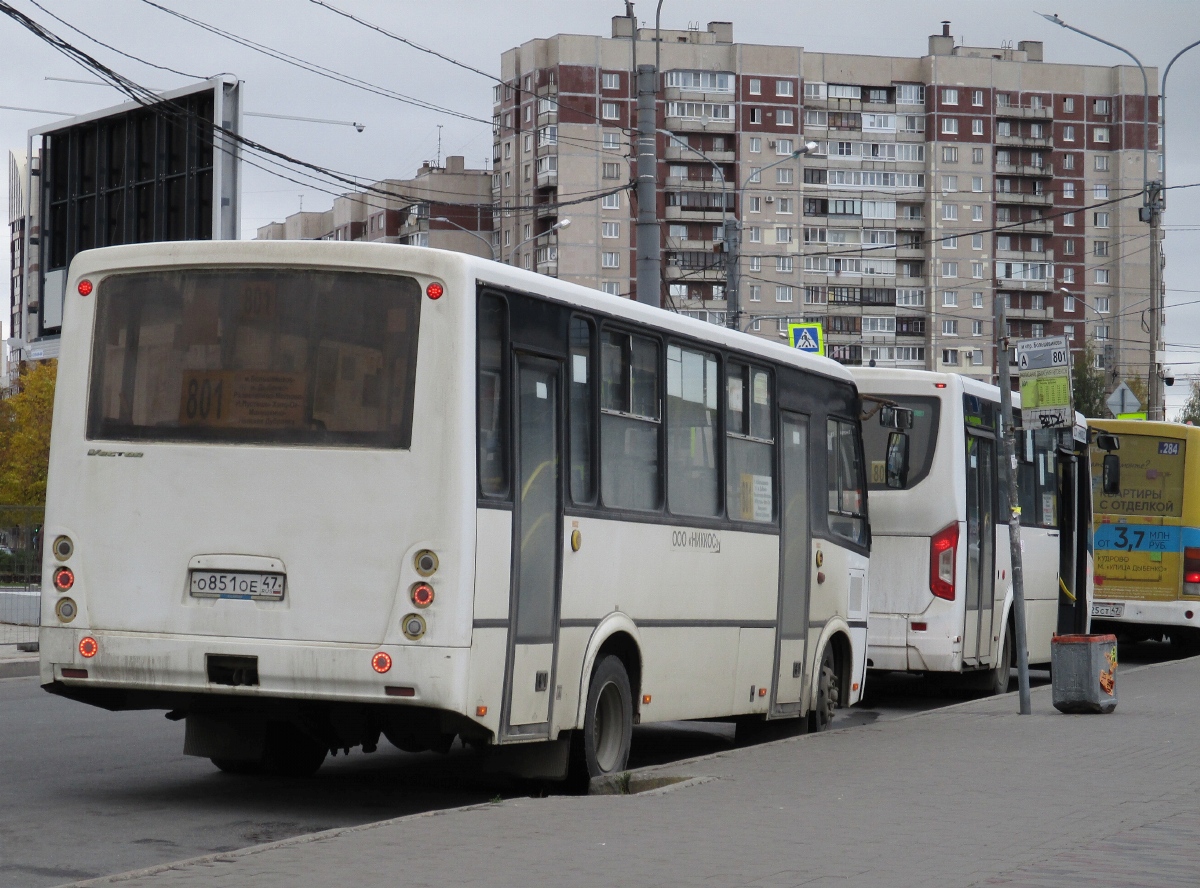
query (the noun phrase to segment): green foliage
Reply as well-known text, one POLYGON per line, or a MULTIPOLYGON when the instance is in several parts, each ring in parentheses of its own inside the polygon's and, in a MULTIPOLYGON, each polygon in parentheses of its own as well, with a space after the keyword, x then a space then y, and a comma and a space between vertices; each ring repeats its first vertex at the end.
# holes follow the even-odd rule
POLYGON ((1104 401, 1106 396, 1104 371, 1095 367, 1096 350, 1092 340, 1087 340, 1082 349, 1074 353, 1073 380, 1075 410, 1090 418, 1105 418, 1110 416, 1104 401))
POLYGON ((1190 395, 1188 400, 1175 420, 1182 423, 1191 423, 1194 425, 1200 425, 1200 379, 1196 379, 1192 381, 1190 395))
POLYGON ((0 400, 0 503, 20 505, 37 505, 45 502, 51 426, 57 365, 56 361, 26 365, 21 374, 18 393, 7 399, 0 400))

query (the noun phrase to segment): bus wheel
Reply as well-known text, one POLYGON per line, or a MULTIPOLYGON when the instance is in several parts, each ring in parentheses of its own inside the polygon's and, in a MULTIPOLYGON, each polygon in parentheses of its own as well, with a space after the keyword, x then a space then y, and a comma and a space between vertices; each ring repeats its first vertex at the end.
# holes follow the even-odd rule
POLYGON ((812 712, 809 716, 811 731, 823 731, 828 729, 832 723, 835 712, 839 705, 841 681, 838 672, 838 662, 831 643, 824 650, 820 664, 817 686, 817 693, 812 712))
POLYGON ((295 777, 306 777, 316 772, 323 763, 328 753, 327 746, 288 722, 272 722, 267 725, 263 762, 266 772, 276 776, 295 777))
POLYGON ((632 694, 626 669, 618 656, 608 655, 602 659, 594 670, 588 693, 583 730, 583 756, 588 778, 600 777, 623 771, 627 766, 632 736, 632 694))
POLYGON ((1005 634, 1001 651, 1001 655, 997 662, 995 667, 990 673, 988 682, 984 690, 990 695, 998 695, 1007 693, 1011 679, 1011 670, 1014 659, 1013 652, 1013 633, 1010 628, 1005 634))

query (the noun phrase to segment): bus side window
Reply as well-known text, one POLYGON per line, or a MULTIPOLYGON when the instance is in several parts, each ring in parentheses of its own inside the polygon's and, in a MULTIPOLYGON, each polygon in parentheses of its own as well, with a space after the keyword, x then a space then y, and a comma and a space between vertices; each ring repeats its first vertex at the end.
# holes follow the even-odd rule
POLYGON ((596 497, 596 471, 593 441, 594 435, 594 399, 595 385, 594 362, 595 327, 591 320, 574 316, 570 321, 569 396, 570 484, 571 500, 578 504, 594 504, 596 497))
POLYGON ((669 507, 673 514, 696 516, 716 516, 719 512, 719 477, 716 448, 719 379, 716 355, 670 344, 667 348, 667 435, 669 507))
POLYGON ((859 544, 866 543, 864 512, 864 480, 861 461, 855 438, 855 427, 851 422, 829 419, 827 423, 827 450, 828 514, 829 528, 831 532, 859 544))
POLYGON ((770 522, 774 519, 774 443, 772 424, 773 408, 770 374, 765 370, 731 362, 726 373, 726 493, 728 517, 734 520, 770 522))
POLYGON ((484 294, 479 300, 477 323, 478 376, 477 381, 478 465, 480 495, 485 498, 507 499, 509 495, 508 437, 508 419, 504 369, 505 365, 507 320, 507 304, 502 298, 484 294))
POLYGON ((656 340, 615 330, 603 330, 601 338, 601 489, 604 505, 613 508, 652 511, 660 508, 662 501, 660 463, 660 346, 656 340))

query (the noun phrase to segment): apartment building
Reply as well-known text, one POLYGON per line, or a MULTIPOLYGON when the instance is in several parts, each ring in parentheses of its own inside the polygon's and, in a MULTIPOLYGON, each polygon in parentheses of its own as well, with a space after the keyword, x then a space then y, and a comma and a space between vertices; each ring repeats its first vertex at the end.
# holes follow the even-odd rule
POLYGON ((302 211, 259 228, 255 238, 259 240, 277 240, 316 239, 394 243, 441 248, 492 258, 492 222, 490 170, 466 169, 464 156, 448 156, 443 165, 425 162, 412 179, 386 179, 371 185, 370 190, 338 196, 329 210, 322 212, 302 211))
MULTIPOLYGON (((658 85, 658 203, 663 259, 662 304, 722 324, 727 319, 725 227, 734 213, 741 228, 740 303, 743 325, 763 336, 784 337, 790 321, 821 321, 826 329, 829 355, 844 363, 949 370, 987 378, 994 374, 993 313, 995 297, 1006 298, 1011 335, 1018 338, 1066 334, 1077 349, 1090 337, 1114 373, 1145 375, 1150 356, 1138 309, 1149 306, 1149 225, 1140 221, 1145 103, 1137 68, 1047 64, 1037 40, 998 48, 961 46, 944 23, 921 58, 814 53, 803 48, 734 43, 732 23, 712 21, 705 30, 661 31, 658 85), (817 143, 807 156, 792 156, 807 142, 817 143)), ((506 261, 619 295, 635 294, 635 212, 631 134, 636 125, 636 67, 655 62, 654 32, 616 16, 610 37, 563 35, 529 41, 502 54, 502 84, 494 89, 494 242, 506 261)), ((1150 180, 1158 176, 1158 102, 1150 98, 1150 180)))

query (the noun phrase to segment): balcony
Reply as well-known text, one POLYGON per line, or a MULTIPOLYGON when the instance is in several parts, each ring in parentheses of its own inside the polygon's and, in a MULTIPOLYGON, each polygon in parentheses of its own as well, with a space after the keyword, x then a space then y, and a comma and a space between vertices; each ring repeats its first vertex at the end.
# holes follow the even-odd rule
POLYGON ((711 266, 705 267, 689 267, 677 266, 668 264, 664 268, 666 280, 670 281, 685 280, 689 282, 707 282, 724 284, 726 280, 726 272, 724 267, 711 266))
POLYGON ((1049 119, 1053 116, 1051 108, 1046 106, 1034 107, 1022 105, 1004 105, 997 102, 996 109, 996 116, 1000 118, 1023 119, 1049 119))
POLYGON ((686 132, 731 133, 735 132, 736 120, 724 120, 672 117, 666 117, 664 128, 673 132, 686 132))
POLYGON ((543 172, 538 172, 536 178, 536 188, 550 188, 557 187, 557 170, 551 170, 543 172))
POLYGON ((541 219, 551 217, 556 217, 558 213, 557 203, 552 200, 546 203, 538 204, 534 205, 536 218, 541 219))
POLYGON ((1049 263, 1054 262, 1054 250, 1047 250, 1039 252, 1027 251, 997 250, 995 259, 999 261, 1014 261, 1039 263, 1044 262, 1049 263))
POLYGON ((558 248, 556 240, 553 243, 539 247, 536 251, 536 269, 538 273, 551 276, 557 276, 558 248))
POLYGON ((1037 137, 1017 135, 997 135, 995 138, 995 144, 1002 146, 1022 147, 1031 148, 1053 148, 1053 139, 1050 137, 1037 137))
POLYGON ((1015 223, 1008 223, 1000 222, 999 225, 1005 227, 1005 231, 1016 233, 1041 234, 1052 235, 1054 231, 1053 221, 1044 219, 1038 219, 1015 223))
POLYGON ((673 189, 685 189, 691 191, 702 190, 700 191, 732 192, 733 186, 732 182, 723 183, 718 179, 713 180, 705 179, 694 179, 683 177, 668 176, 665 180, 665 187, 673 189))
POLYGON ((926 220, 923 218, 910 218, 898 217, 895 221, 897 228, 908 230, 917 229, 925 229, 926 220))
POLYGON ((699 89, 688 89, 677 87, 664 87, 662 94, 662 99, 668 102, 675 101, 684 101, 701 102, 717 104, 727 104, 733 102, 735 93, 731 90, 725 91, 707 91, 699 89))
POLYGON ((727 151, 705 151, 702 155, 695 149, 678 145, 673 142, 668 142, 664 154, 664 159, 668 161, 689 161, 693 162, 702 161, 706 158, 716 163, 732 163, 735 159, 735 152, 731 150, 727 151))
POLYGON ((995 284, 997 291, 1024 291, 1047 292, 1053 289, 1054 281, 1050 280, 1030 280, 997 278, 995 284))
POLYGON ((1049 177, 1054 175, 1053 165, 1036 166, 1028 164, 1005 164, 997 163, 995 167, 995 173, 999 175, 1009 175, 1043 177, 1049 177))
POLYGON ((722 222, 726 218, 727 212, 718 207, 701 207, 667 206, 665 210, 665 219, 671 221, 681 221, 679 220, 722 222))
POLYGON ((538 128, 548 125, 557 124, 558 116, 558 111, 556 105, 552 110, 544 111, 537 114, 536 124, 538 128))
POLYGON ((1034 206, 1052 206, 1054 196, 1048 193, 1040 194, 996 191, 994 200, 998 203, 1005 204, 1016 204, 1034 206))
POLYGON ((1053 308, 1033 309, 1007 308, 1006 315, 1008 320, 1053 321, 1054 313, 1053 308))

